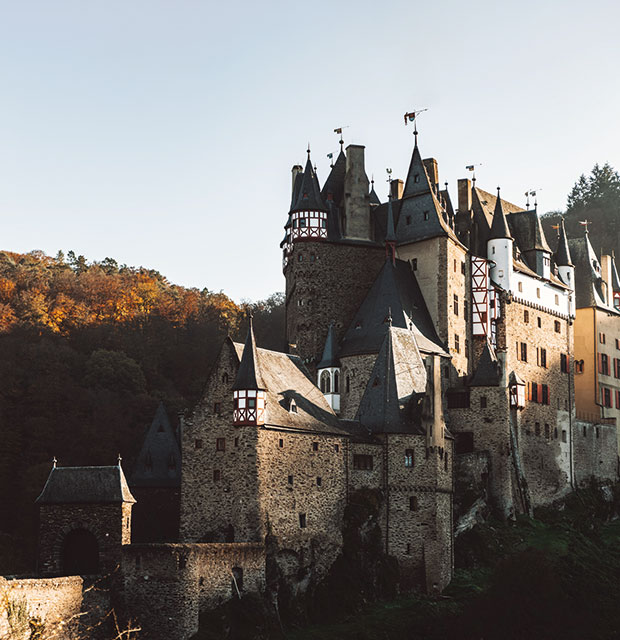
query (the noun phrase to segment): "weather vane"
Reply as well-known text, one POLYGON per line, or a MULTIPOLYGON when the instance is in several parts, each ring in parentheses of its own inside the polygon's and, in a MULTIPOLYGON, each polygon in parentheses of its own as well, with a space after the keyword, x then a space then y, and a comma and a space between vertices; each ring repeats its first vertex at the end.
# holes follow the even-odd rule
POLYGON ((589 233, 589 225, 592 222, 586 219, 587 220, 581 221, 579 221, 579 224, 583 226, 585 226, 585 232, 586 234, 589 233))
POLYGON ((530 204, 530 196, 535 198, 534 202, 534 206, 536 209, 537 205, 537 191, 542 190, 540 187, 539 189, 535 189, 526 191, 525 195, 527 199, 526 204, 526 206, 529 210, 530 204))
POLYGON ((482 166, 482 163, 475 163, 477 164, 472 164, 465 166, 466 170, 472 172, 472 180, 475 184, 476 179, 475 172, 475 167, 478 166, 482 166))
POLYGON ((419 114, 429 110, 426 107, 425 109, 415 110, 404 114, 404 119, 405 127, 409 122, 413 122, 414 126, 414 136, 417 138, 418 133, 417 128, 417 121, 416 119, 419 114))
POLYGON ((349 128, 348 124, 347 126, 339 127, 334 129, 334 133, 341 136, 339 142, 341 146, 341 150, 344 143, 343 138, 343 129, 348 128, 349 128))

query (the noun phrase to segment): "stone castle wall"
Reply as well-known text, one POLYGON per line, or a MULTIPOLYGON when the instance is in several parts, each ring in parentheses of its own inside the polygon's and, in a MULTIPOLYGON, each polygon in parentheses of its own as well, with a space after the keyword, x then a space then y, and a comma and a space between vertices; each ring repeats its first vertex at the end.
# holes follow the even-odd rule
POLYGON ((313 373, 321 356, 330 323, 334 322, 336 340, 340 341, 385 261, 385 248, 361 244, 306 241, 294 243, 293 250, 285 271, 286 283, 286 333, 288 343, 296 345, 292 352, 299 354, 313 373))
POLYGON ((609 481, 614 482, 618 480, 617 426, 613 424, 596 424, 579 420, 574 422, 573 441, 575 468, 575 480, 576 486, 580 486, 588 482, 592 479, 599 481, 609 481))
POLYGON ((83 580, 78 576, 52 578, 0 578, 0 638, 31 637, 31 628, 40 629, 43 637, 53 638, 57 640, 69 640, 76 629, 82 604, 83 580))
POLYGON ((229 599, 245 592, 263 593, 265 586, 265 554, 263 545, 248 543, 227 544, 139 544, 126 546, 123 551, 123 572, 126 603, 129 611, 143 630, 139 636, 145 640, 163 638, 174 640, 186 640, 198 631, 199 612, 214 607, 229 599))
POLYGON ((377 354, 361 354, 341 358, 341 375, 340 382, 341 386, 340 411, 340 418, 348 420, 355 420, 361 400, 370 378, 377 354))

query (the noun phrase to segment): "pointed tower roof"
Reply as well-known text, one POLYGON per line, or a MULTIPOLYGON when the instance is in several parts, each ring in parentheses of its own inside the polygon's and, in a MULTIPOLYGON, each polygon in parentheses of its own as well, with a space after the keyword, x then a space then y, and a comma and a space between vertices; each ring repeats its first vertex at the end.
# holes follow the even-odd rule
POLYGON ((237 390, 243 389, 250 390, 265 390, 266 388, 262 378, 258 364, 258 358, 253 329, 253 318, 250 314, 248 331, 239 367, 232 389, 237 390))
POLYGON ((330 193, 334 202, 338 207, 342 203, 344 191, 344 181, 346 170, 346 158, 345 153, 341 150, 321 191, 321 195, 322 201, 326 202, 330 193))
POLYGON ((489 240, 503 238, 512 239, 506 218, 504 212, 500 195, 500 188, 498 187, 497 191, 498 193, 489 236, 489 240))
POLYGON ((570 251, 564 223, 564 218, 561 218, 560 227, 560 231, 555 259, 557 266, 572 266, 570 251))
POLYGON ((500 380, 497 357, 493 348, 487 339, 475 371, 469 383, 470 386, 498 386, 500 380))
POLYGON ((602 291, 602 273, 600 263, 590 242, 587 230, 582 237, 568 240, 572 259, 575 266, 575 300, 577 308, 594 307, 609 309, 602 291))
POLYGON ((403 199, 424 193, 431 190, 431 186, 418 146, 416 137, 414 147, 410 164, 405 182, 403 193, 403 199))
POLYGON ((292 211, 303 210, 318 210, 327 211, 323 201, 317 176, 310 159, 310 152, 308 149, 308 156, 305 168, 303 173, 296 203, 292 207, 292 211))
POLYGON ((407 262, 397 259, 394 262, 387 260, 355 315, 342 341, 339 356, 369 353, 378 353, 386 333, 390 314, 394 326, 412 331, 415 335, 418 346, 423 352, 445 354, 445 350, 437 335, 423 296, 413 271, 407 262))
POLYGON ((317 366, 317 369, 322 369, 332 367, 339 367, 340 365, 337 355, 337 350, 336 339, 334 333, 334 327, 333 323, 330 323, 321 360, 317 366))
POLYGON ((380 200, 377 194, 376 193, 374 186, 374 180, 371 180, 371 190, 369 195, 369 199, 370 205, 377 205, 377 206, 381 204, 380 200))
POLYGON ((419 411, 416 416, 415 405, 411 401, 425 393, 427 380, 426 371, 414 334, 410 330, 396 328, 389 325, 366 388, 361 400, 356 418, 362 427, 374 433, 422 433, 419 411))

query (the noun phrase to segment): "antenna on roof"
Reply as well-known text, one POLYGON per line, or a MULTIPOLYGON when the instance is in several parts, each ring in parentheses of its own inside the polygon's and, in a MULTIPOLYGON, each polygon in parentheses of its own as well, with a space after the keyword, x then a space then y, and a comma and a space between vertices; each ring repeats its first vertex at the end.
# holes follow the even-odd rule
POLYGON ((339 142, 341 146, 341 152, 344 143, 343 138, 343 129, 348 128, 350 127, 347 125, 345 126, 339 127, 334 129, 334 133, 341 136, 339 142))

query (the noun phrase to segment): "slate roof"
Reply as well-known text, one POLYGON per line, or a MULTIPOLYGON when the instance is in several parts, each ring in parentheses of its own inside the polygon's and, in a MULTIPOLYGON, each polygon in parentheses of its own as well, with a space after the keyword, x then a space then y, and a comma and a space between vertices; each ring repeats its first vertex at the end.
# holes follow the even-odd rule
POLYGON ((497 197, 491 226, 489 235, 489 239, 498 239, 505 238, 510 239, 512 238, 504 212, 502 205, 502 201, 499 195, 499 187, 498 190, 498 197, 497 197))
POLYGON ((558 266, 572 266, 570 251, 563 218, 562 217, 560 224, 560 231, 558 240, 558 244, 555 256, 555 261, 558 266))
POLYGON ((361 400, 356 418, 361 428, 376 433, 424 433, 421 424, 421 401, 425 395, 427 380, 426 370, 413 332, 407 329, 396 328, 390 325, 386 333, 366 388, 361 400))
POLYGON ((167 415, 164 405, 160 403, 153 420, 146 434, 132 474, 129 480, 130 487, 144 486, 159 487, 180 486, 181 480, 181 453, 178 442, 167 415))
POLYGON ((308 151, 308 156, 305 168, 303 173, 298 195, 297 200, 291 208, 292 211, 307 210, 317 210, 326 211, 326 207, 321 196, 321 193, 317 176, 313 168, 310 158, 310 154, 308 151))
POLYGON ((602 289, 602 274, 599 261, 590 242, 587 231, 581 238, 572 238, 568 241, 572 259, 575 266, 575 296, 576 308, 593 307, 608 309, 602 289))
POLYGON ((500 379, 499 364, 495 352, 487 339, 487 341, 478 362, 476 369, 468 385, 474 387, 483 386, 498 386, 500 379))
POLYGON ((78 504, 89 503, 93 504, 110 503, 136 502, 129 489, 122 467, 118 466, 66 467, 55 467, 51 470, 44 488, 42 492, 35 502, 39 504, 78 504))
POLYGON ((414 332, 419 347, 423 352, 447 354, 438 337, 414 273, 408 263, 397 259, 394 265, 390 259, 386 261, 357 312, 343 339, 339 354, 341 358, 345 356, 364 353, 378 353, 383 342, 388 326, 387 321, 390 310, 393 326, 410 330, 414 332))
POLYGON ((371 187, 369 198, 370 205, 375 205, 377 206, 381 204, 381 202, 374 188, 374 182, 371 187))
POLYGON ((337 355, 337 344, 335 336, 333 322, 329 326, 325 344, 321 360, 317 365, 317 369, 322 369, 332 367, 339 367, 339 361, 337 355))
POLYGON ((537 210, 530 210, 510 213, 507 217, 511 232, 516 241, 521 252, 525 252, 537 250, 552 253, 546 239, 537 210))
MULTIPOLYGON (((301 359, 297 356, 260 348, 256 348, 256 356, 266 392, 265 427, 289 429, 315 432, 344 433, 336 416, 318 387, 313 382, 301 359), (288 410, 293 399, 297 409, 297 413, 288 410)), ((246 347, 239 343, 232 343, 237 357, 241 359, 246 347)))
POLYGON ((394 225, 394 220, 391 197, 388 201, 387 221, 386 225, 385 242, 392 243, 396 242, 396 237, 394 225))
POLYGON ((324 202, 328 201, 328 196, 331 194, 333 202, 339 207, 343 204, 344 190, 344 183, 346 168, 346 157, 342 149, 339 154, 321 191, 321 197, 324 202))
POLYGON ((258 363, 256 352, 256 346, 253 329, 252 317, 250 316, 247 336, 238 371, 232 387, 233 390, 247 389, 252 390, 265 389, 265 384, 262 378, 258 363))

